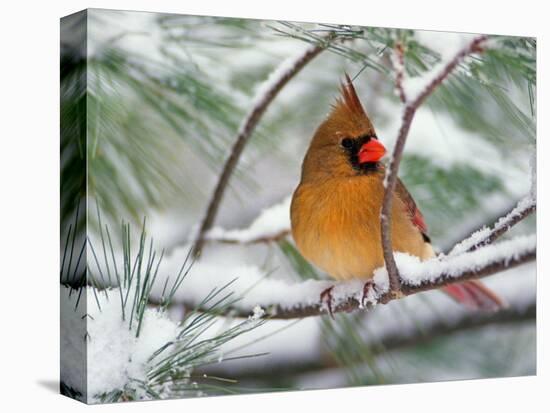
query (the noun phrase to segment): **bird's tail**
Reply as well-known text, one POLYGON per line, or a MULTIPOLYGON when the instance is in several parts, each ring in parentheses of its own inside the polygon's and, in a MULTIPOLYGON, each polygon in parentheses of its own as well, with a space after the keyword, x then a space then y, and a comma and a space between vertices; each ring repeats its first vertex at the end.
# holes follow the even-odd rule
POLYGON ((458 302, 472 309, 487 311, 496 311, 508 307, 504 300, 478 280, 472 280, 464 282, 450 285, 443 288, 445 292, 458 302))

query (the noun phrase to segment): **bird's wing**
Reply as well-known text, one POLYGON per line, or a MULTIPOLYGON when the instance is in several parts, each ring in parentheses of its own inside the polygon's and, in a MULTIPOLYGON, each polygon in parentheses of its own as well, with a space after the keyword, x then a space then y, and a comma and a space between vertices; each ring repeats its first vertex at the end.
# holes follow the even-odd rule
MULTIPOLYGON (((506 308, 507 305, 505 301, 478 280, 470 280, 462 283, 454 284, 443 287, 444 291, 458 302, 472 309, 488 311, 495 311, 502 308, 506 308)), ((421 232, 426 242, 430 242, 427 232, 427 226, 422 215, 410 193, 399 178, 396 185, 396 194, 404 203, 410 218, 413 223, 421 232)))
POLYGON ((406 188, 402 181, 398 177, 396 187, 396 193, 401 200, 403 201, 405 205, 410 218, 414 225, 427 237, 428 229, 423 216, 416 204, 412 196, 406 188))

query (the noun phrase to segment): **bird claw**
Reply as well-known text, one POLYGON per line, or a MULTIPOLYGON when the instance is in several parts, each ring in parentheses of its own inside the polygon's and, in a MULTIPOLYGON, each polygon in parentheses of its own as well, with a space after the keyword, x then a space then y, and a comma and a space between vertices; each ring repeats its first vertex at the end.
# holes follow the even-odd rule
POLYGON ((321 303, 326 302, 329 314, 333 320, 335 318, 334 317, 332 305, 333 298, 332 293, 334 286, 331 286, 322 291, 320 295, 320 299, 321 303))
POLYGON ((368 295, 371 290, 375 293, 377 293, 376 286, 376 285, 372 279, 368 279, 370 280, 366 281, 363 287, 363 293, 361 301, 361 306, 365 307, 368 297, 368 295))

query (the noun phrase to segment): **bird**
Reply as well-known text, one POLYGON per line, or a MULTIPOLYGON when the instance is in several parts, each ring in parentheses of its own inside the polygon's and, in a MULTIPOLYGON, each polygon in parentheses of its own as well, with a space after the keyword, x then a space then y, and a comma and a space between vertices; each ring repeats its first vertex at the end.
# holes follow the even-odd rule
MULTIPOLYGON (((336 280, 365 279, 364 297, 374 285, 372 280, 375 269, 385 266, 381 238, 380 215, 384 194, 385 165, 382 160, 386 152, 385 146, 381 143, 347 73, 341 85, 341 94, 332 105, 332 109, 313 135, 302 164, 300 181, 292 196, 290 212, 292 237, 298 250, 306 260, 336 280)), ((391 233, 393 250, 415 256, 422 260, 434 258, 436 254, 429 238, 426 222, 416 203, 402 181, 398 178, 393 196, 391 233)), ((505 305, 501 298, 477 279, 444 286, 443 291, 459 302, 472 309, 485 310, 497 310, 505 305)), ((332 316, 332 305, 331 286, 321 293, 321 301, 328 299, 328 309, 332 316)))

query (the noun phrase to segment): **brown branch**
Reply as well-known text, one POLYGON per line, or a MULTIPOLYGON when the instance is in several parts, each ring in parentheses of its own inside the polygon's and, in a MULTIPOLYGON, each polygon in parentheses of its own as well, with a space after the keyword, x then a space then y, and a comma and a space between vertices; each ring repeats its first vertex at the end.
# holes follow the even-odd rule
POLYGON ((394 68, 396 72, 396 76, 395 83, 397 92, 402 103, 406 103, 407 99, 403 84, 405 67, 404 66, 404 47, 401 43, 397 43, 395 47, 395 57, 396 61, 394 63, 394 68))
MULTIPOLYGON (((382 296, 377 303, 381 304, 385 304, 395 299, 421 292, 438 289, 450 284, 461 282, 472 279, 477 279, 509 269, 531 261, 535 260, 536 256, 535 249, 527 254, 517 258, 515 257, 503 259, 499 262, 495 262, 475 270, 466 271, 457 277, 450 277, 446 274, 443 274, 434 281, 425 283, 417 286, 411 286, 407 284, 401 284, 401 295, 395 295, 390 292, 382 296)), ((299 318, 327 314, 321 302, 293 309, 275 308, 270 309, 271 318, 284 319, 299 318)), ((333 307, 333 312, 350 312, 361 308, 361 304, 357 298, 350 296, 347 300, 333 307)), ((250 314, 249 310, 246 314, 250 314)))
POLYGON ((390 284, 390 294, 397 296, 401 295, 400 288, 400 280, 399 275, 393 254, 392 240, 391 235, 391 214, 393 199, 393 194, 397 182, 398 172, 406 140, 416 111, 429 95, 441 84, 466 56, 472 53, 481 51, 481 45, 488 37, 483 35, 475 38, 464 48, 457 53, 426 86, 423 91, 405 106, 402 122, 392 156, 386 172, 385 185, 385 192, 381 212, 381 235, 384 259, 388 273, 390 284))
POLYGON ((215 188, 210 199, 206 213, 201 223, 200 229, 195 242, 194 249, 194 255, 199 256, 205 241, 205 234, 211 228, 213 224, 230 178, 247 143, 260 119, 270 104, 282 89, 298 72, 327 47, 328 43, 332 40, 332 36, 329 36, 324 43, 309 47, 298 58, 294 60, 293 65, 287 70, 281 73, 280 77, 271 83, 269 87, 250 110, 240 125, 236 140, 233 145, 230 154, 225 163, 215 188))
POLYGON ((262 236, 248 240, 244 241, 235 238, 227 237, 205 237, 205 243, 211 243, 233 244, 242 245, 265 244, 277 242, 281 240, 290 234, 290 229, 284 229, 277 233, 265 236, 262 236))
MULTIPOLYGON (((402 282, 400 295, 391 294, 391 290, 377 297, 376 301, 367 303, 367 307, 375 304, 385 304, 395 299, 421 292, 438 289, 450 284, 481 278, 533 261, 536 257, 536 248, 534 247, 510 257, 506 256, 479 266, 474 269, 465 270, 461 273, 452 275, 448 272, 444 271, 431 281, 427 281, 418 285, 412 285, 402 282)), ((266 317, 273 319, 290 319, 324 315, 328 314, 324 303, 319 300, 311 303, 297 305, 293 307, 288 307, 278 304, 262 305, 266 311, 266 317)), ((351 312, 365 307, 357 297, 361 295, 354 293, 340 299, 332 307, 332 312, 351 312)), ((248 317, 252 312, 252 308, 229 308, 225 314, 235 317, 248 317)), ((189 308, 194 307, 174 300, 174 305, 184 305, 189 308)), ((470 252, 460 255, 464 257, 477 252, 470 252)), ((158 305, 159 303, 151 300, 150 305, 158 305)))

